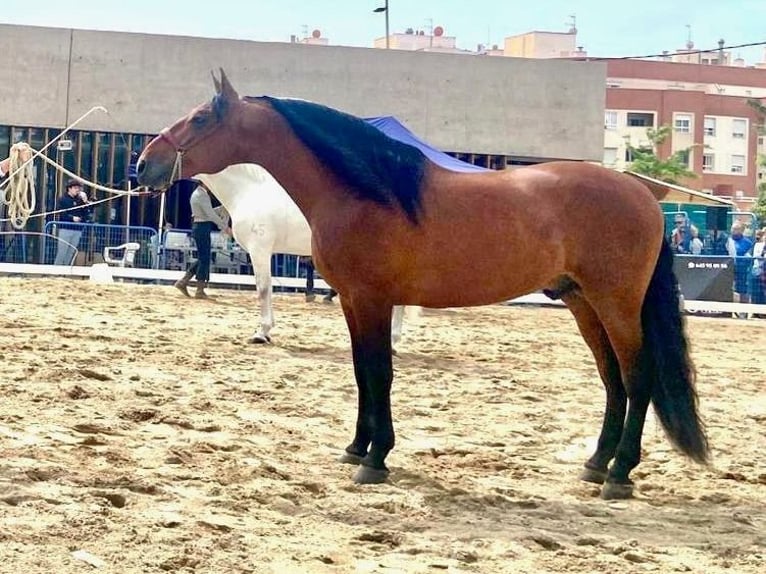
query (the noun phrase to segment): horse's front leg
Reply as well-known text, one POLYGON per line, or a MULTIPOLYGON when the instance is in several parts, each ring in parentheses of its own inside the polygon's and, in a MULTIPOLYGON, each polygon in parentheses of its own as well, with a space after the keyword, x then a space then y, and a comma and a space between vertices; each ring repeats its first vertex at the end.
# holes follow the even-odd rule
POLYGON ((355 376, 359 393, 356 429, 353 441, 347 448, 342 461, 362 464, 353 480, 358 483, 384 483, 389 473, 384 461, 394 444, 395 440, 391 413, 390 394, 393 377, 391 339, 391 318, 392 306, 388 304, 361 302, 355 297, 342 297, 341 302, 350 333, 355 376))
POLYGON ((270 258, 256 257, 251 252, 251 259, 253 266, 255 276, 260 313, 260 330, 257 330, 250 339, 250 342, 261 344, 271 342, 270 332, 274 324, 273 308, 272 303, 272 279, 270 265, 270 258))

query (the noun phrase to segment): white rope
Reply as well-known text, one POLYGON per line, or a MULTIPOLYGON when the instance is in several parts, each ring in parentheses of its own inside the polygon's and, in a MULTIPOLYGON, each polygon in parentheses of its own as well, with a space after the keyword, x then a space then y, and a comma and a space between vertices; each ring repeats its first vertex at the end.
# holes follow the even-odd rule
MULTIPOLYGON (((44 155, 38 155, 45 161, 61 172, 95 189, 98 189, 119 196, 128 196, 135 197, 145 195, 149 195, 155 192, 145 188, 142 190, 122 190, 105 187, 81 177, 68 170, 56 162, 44 155)), ((14 226, 17 230, 23 228, 29 218, 46 217, 44 216, 53 215, 81 208, 81 206, 74 206, 74 207, 48 211, 32 215, 30 210, 20 227, 14 223, 14 226)), ((108 197, 99 200, 87 202, 89 206, 98 205, 107 202, 112 201, 115 197, 108 197)), ((14 221, 10 217, 8 218, 0 218, 0 222, 14 221)), ((10 179, 0 183, 0 188, 11 180, 10 179)), ((31 164, 26 164, 25 169, 31 169, 31 164)), ((34 198, 31 206, 34 207, 34 198)), ((16 174, 11 170, 12 173, 16 174)))
MULTIPOLYGON (((8 178, 0 183, 0 189, 7 188, 2 195, 2 203, 8 205, 8 218, 0 219, 0 222, 10 221, 15 229, 22 229, 30 217, 39 217, 67 211, 66 209, 41 213, 36 215, 32 215, 35 205, 34 178, 32 163, 35 158, 40 157, 59 171, 80 182, 92 188, 116 195, 140 196, 151 191, 128 191, 109 188, 82 178, 47 157, 44 152, 58 140, 93 112, 100 111, 108 114, 107 109, 102 106, 95 106, 77 119, 37 152, 27 144, 22 142, 14 145, 11 149, 11 162, 8 178), (13 152, 17 145, 27 153, 16 153, 21 161, 14 163, 13 152), (29 156, 22 159, 22 155, 29 156)), ((89 203, 98 204, 112 199, 112 198, 89 203)))
POLYGON ((36 198, 34 180, 34 175, 31 161, 32 149, 28 144, 21 142, 13 145, 10 151, 10 163, 8 183, 7 187, 2 194, 2 203, 7 206, 8 219, 16 230, 23 229, 29 217, 34 210, 36 198))
POLYGON ((102 191, 120 196, 126 195, 133 196, 138 196, 148 193, 145 191, 141 191, 123 190, 107 187, 81 177, 44 155, 39 156, 51 166, 73 179, 83 184, 96 190, 102 191))

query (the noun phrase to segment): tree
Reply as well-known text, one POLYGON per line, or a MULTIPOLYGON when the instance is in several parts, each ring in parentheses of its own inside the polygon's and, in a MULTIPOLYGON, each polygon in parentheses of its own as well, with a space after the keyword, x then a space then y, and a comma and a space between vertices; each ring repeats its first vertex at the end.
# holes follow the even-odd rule
POLYGON ((760 191, 759 195, 753 207, 753 211, 756 215, 758 217, 759 225, 766 228, 766 185, 762 184, 759 187, 760 191))
POLYGON ((628 143, 627 147, 633 159, 628 167, 632 171, 669 183, 677 184, 682 178, 696 178, 697 174, 688 169, 687 159, 689 152, 694 146, 677 151, 664 161, 657 156, 657 148, 670 136, 672 128, 668 125, 664 125, 657 128, 647 128, 646 134, 650 144, 636 147, 628 143))
MULTIPOLYGON (((758 188, 759 194, 753 206, 753 211, 758 219, 760 227, 766 227, 766 182, 758 184, 758 188)), ((762 156, 760 160, 762 165, 766 165, 766 159, 762 156)))
POLYGON ((761 100, 750 98, 747 101, 747 105, 751 107, 757 115, 756 130, 759 135, 763 135, 766 130, 766 106, 761 101, 761 100))
MULTIPOLYGON (((759 193, 758 197, 753 207, 753 211, 758 218, 760 226, 766 226, 766 182, 758 184, 757 189, 759 193)), ((761 100, 755 99, 748 99, 747 103, 755 112, 757 116, 757 121, 755 126, 759 135, 764 135, 766 132, 766 107, 761 100)), ((759 155, 757 162, 758 167, 766 167, 766 156, 759 155)))

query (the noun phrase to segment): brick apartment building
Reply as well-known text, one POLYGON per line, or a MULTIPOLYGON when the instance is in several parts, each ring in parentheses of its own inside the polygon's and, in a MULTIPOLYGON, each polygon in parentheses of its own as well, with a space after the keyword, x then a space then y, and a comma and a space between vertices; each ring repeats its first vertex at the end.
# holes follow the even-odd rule
POLYGON ((604 164, 618 168, 625 167, 630 160, 627 142, 636 147, 647 142, 646 127, 672 126, 671 136, 658 150, 659 156, 664 158, 680 150, 691 148, 685 155, 689 168, 699 176, 682 182, 687 186, 734 200, 745 210, 758 195, 757 187, 764 177, 764 169, 759 160, 764 152, 763 120, 748 101, 766 102, 766 72, 764 68, 623 59, 608 61, 605 114, 605 139, 604 164))

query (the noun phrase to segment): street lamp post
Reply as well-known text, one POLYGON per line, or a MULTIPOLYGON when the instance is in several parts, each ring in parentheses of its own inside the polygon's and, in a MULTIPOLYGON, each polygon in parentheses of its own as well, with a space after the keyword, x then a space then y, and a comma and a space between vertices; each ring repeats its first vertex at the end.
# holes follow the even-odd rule
POLYGON ((388 0, 384 0, 384 6, 373 9, 375 13, 385 12, 385 23, 386 45, 386 49, 389 49, 390 44, 389 35, 389 4, 388 0))

